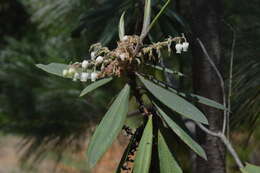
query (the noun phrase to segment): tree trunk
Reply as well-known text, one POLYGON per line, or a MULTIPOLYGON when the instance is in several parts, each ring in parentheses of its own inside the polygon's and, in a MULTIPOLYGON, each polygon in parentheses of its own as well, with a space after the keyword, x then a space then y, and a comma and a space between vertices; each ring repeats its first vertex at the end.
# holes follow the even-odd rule
MULTIPOLYGON (((221 0, 191 0, 192 4, 193 22, 192 26, 193 36, 193 45, 192 49, 193 57, 193 83, 195 92, 198 94, 216 101, 222 103, 222 94, 221 90, 220 81, 216 74, 216 73, 205 56, 200 46, 196 40, 197 37, 202 41, 209 54, 211 58, 218 68, 222 67, 220 38, 221 26, 220 28, 221 23, 222 7, 221 0)), ((197 129, 196 133, 197 133, 198 140, 201 145, 205 149, 208 159, 207 161, 197 157, 194 173, 225 173, 225 150, 224 146, 220 140, 215 137, 208 135, 201 131, 202 130, 197 129)), ((201 105, 199 105, 201 109, 207 117, 209 122, 209 129, 213 131, 219 131, 222 129, 223 115, 222 111, 216 109, 201 105)))

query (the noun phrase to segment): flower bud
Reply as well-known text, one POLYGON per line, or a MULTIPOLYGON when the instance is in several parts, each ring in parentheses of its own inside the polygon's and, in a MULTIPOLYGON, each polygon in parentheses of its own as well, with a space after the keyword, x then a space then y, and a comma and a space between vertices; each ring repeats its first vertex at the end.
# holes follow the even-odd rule
POLYGON ((85 69, 88 67, 89 63, 87 60, 84 60, 82 63, 82 68, 85 69))
POLYGON ((96 52, 91 52, 91 60, 94 60, 96 57, 96 52))
POLYGON ((125 55, 127 54, 123 53, 119 55, 119 57, 123 62, 125 60, 127 56, 125 55))
POLYGON ((182 44, 178 43, 175 45, 176 53, 180 54, 182 50, 182 44))
POLYGON ((184 52, 187 52, 188 51, 189 43, 187 42, 183 42, 182 44, 182 48, 184 52))
POLYGON ((127 41, 128 40, 128 36, 124 36, 122 39, 123 41, 127 41))
POLYGON ((62 73, 65 78, 68 74, 68 70, 66 69, 64 69, 62 73))
POLYGON ((95 72, 92 72, 91 75, 91 80, 92 82, 96 81, 97 75, 99 75, 95 72))
POLYGON ((96 63, 99 64, 103 62, 104 58, 102 56, 98 56, 96 60, 96 63))
POLYGON ((81 74, 80 81, 82 82, 86 82, 89 77, 89 73, 84 72, 81 74))
POLYGON ((139 66, 141 64, 141 60, 138 58, 135 59, 137 62, 139 66))
POLYGON ((75 82, 80 78, 80 74, 76 72, 74 75, 73 80, 75 82))
POLYGON ((68 75, 73 76, 74 75, 76 71, 74 67, 70 67, 68 71, 68 75))

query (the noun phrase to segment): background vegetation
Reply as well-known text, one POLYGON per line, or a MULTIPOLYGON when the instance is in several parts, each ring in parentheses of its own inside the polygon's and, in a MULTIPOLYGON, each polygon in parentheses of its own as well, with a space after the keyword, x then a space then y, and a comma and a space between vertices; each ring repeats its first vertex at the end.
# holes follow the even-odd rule
MULTIPOLYGON (((88 50, 91 43, 100 42, 111 47, 115 47, 114 42, 117 38, 117 25, 122 12, 126 10, 126 17, 127 33, 137 33, 141 30, 138 25, 141 21, 143 1, 119 0, 76 0, 72 1, 66 0, 48 0, 44 1, 26 0, 1 0, 0 5, 0 112, 0 129, 3 134, 14 134, 24 137, 24 144, 29 143, 29 148, 24 156, 26 160, 29 155, 39 160, 43 152, 53 152, 58 155, 62 154, 65 150, 77 151, 81 150, 88 132, 99 121, 115 92, 109 84, 107 90, 99 90, 84 98, 78 97, 83 85, 49 75, 35 68, 35 64, 39 63, 60 62, 81 61, 89 58, 88 50)), ((222 26, 221 41, 222 45, 224 70, 223 74, 228 82, 229 67, 232 38, 232 31, 228 25, 232 25, 235 31, 236 46, 234 50, 234 64, 232 96, 232 113, 230 125, 230 135, 243 159, 260 164, 259 157, 253 156, 260 151, 260 133, 259 129, 260 115, 260 86, 260 66, 258 45, 260 45, 260 4, 257 0, 253 0, 249 2, 241 0, 223 0, 223 7, 222 26)), ((159 22, 151 32, 150 37, 155 41, 165 38, 169 35, 176 36, 183 32, 191 36, 193 32, 190 26, 192 22, 191 4, 187 1, 173 1, 165 14, 161 17, 159 22)), ((189 76, 184 79, 174 79, 179 89, 186 91, 192 91, 191 64, 192 55, 174 56, 165 63, 189 76)), ((153 0, 153 13, 159 10, 163 3, 158 0, 153 0)), ((230 170, 235 169, 231 160, 228 164, 230 170)), ((191 169, 188 164, 184 164, 187 170, 191 169)))

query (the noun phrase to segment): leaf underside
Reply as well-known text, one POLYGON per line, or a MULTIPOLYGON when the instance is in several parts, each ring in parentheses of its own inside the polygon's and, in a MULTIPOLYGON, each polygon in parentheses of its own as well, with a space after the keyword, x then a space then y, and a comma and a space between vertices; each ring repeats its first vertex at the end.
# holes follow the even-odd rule
POLYGON ((200 156, 205 159, 207 159, 206 153, 205 152, 200 145, 191 138, 183 129, 168 116, 167 116, 165 112, 161 111, 163 110, 155 104, 154 104, 159 113, 162 117, 163 119, 167 124, 180 139, 186 144, 196 153, 200 156))
POLYGON ((144 117, 140 114, 137 115, 128 117, 127 118, 125 124, 127 126, 131 128, 132 129, 136 129, 141 126, 144 122, 144 117))
POLYGON ((241 172, 246 173, 260 173, 260 166, 253 165, 248 163, 246 163, 246 165, 242 170, 241 168, 241 172))
POLYGON ((37 64, 36 66, 41 69, 49 73, 59 76, 63 77, 63 71, 64 69, 68 69, 68 65, 59 63, 51 63, 47 65, 41 64, 37 64))
POLYGON ((182 170, 172 154, 165 141, 163 136, 159 130, 158 132, 158 151, 159 157, 160 173, 182 173, 182 170))
POLYGON ((149 27, 151 19, 151 0, 145 0, 144 16, 143 21, 143 25, 141 34, 141 38, 144 38, 146 35, 149 29, 149 27))
POLYGON ((136 158, 134 164, 133 173, 148 173, 149 171, 151 161, 152 149, 153 130, 152 121, 152 116, 149 116, 149 118, 145 128, 140 142, 137 151, 136 158))
POLYGON ((157 85, 141 76, 142 75, 136 74, 151 94, 155 97, 161 102, 168 107, 174 111, 186 117, 195 121, 200 122, 204 124, 208 124, 208 121, 204 115, 200 110, 190 103, 181 97, 176 94, 165 89, 160 86, 157 85))
POLYGON ((130 89, 129 85, 126 84, 124 88, 121 91, 109 109, 96 129, 90 141, 87 151, 87 155, 89 167, 92 168, 99 161, 102 156, 112 143, 114 139, 115 139, 122 128, 124 124, 126 117, 128 109, 128 105, 129 99, 130 89))
POLYGON ((98 88, 110 82, 113 78, 111 76, 110 78, 106 78, 102 79, 90 84, 91 85, 88 85, 85 89, 84 88, 80 94, 80 98, 81 97, 98 88))
POLYGON ((120 40, 122 40, 125 34, 125 25, 124 27, 125 24, 124 19, 125 13, 124 11, 120 18, 119 27, 119 36, 120 40))
POLYGON ((168 73, 173 74, 180 76, 184 76, 184 74, 178 71, 169 69, 170 68, 164 68, 160 66, 146 63, 146 65, 147 65, 157 70, 164 71, 168 73))
MULTIPOLYGON (((159 85, 171 92, 172 92, 184 98, 185 98, 191 102, 195 102, 203 104, 217 109, 223 110, 227 110, 228 109, 224 107, 224 105, 219 103, 215 101, 202 96, 197 95, 192 93, 186 93, 180 92, 168 86, 167 86, 163 83, 157 80, 156 80, 158 84, 159 85)), ((160 69, 163 70, 167 70, 165 71, 169 73, 170 73, 170 69, 164 69, 162 67, 158 67, 163 69, 160 69)), ((157 68, 156 66, 155 68, 157 68)))

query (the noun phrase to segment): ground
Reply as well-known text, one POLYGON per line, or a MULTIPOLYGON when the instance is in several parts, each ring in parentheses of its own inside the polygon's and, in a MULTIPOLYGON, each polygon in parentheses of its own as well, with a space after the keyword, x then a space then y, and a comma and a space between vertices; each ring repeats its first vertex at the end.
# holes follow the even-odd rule
MULTIPOLYGON (((76 162, 79 164, 72 164, 67 162, 69 161, 63 160, 60 164, 56 165, 54 160, 50 158, 47 158, 38 165, 37 164, 37 169, 32 170, 28 170, 27 165, 22 165, 19 159, 23 152, 19 150, 18 146, 21 141, 21 138, 16 136, 0 136, 0 173, 53 173, 56 167, 56 173, 88 173, 84 165, 86 165, 84 160, 80 159, 76 161, 75 160, 72 162, 76 162)), ((127 138, 122 136, 114 142, 112 146, 95 168, 89 173, 114 173, 120 160, 122 153, 126 145, 127 138)), ((80 155, 79 158, 83 158, 80 155)))

